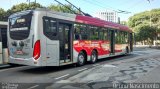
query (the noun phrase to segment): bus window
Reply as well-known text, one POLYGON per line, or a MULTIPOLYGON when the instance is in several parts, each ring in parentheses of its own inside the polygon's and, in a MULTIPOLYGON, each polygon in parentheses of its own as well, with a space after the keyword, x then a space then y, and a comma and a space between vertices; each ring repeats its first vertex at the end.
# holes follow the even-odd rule
POLYGON ((56 25, 56 21, 52 20, 50 20, 50 26, 49 27, 50 31, 48 32, 51 32, 53 36, 56 36, 57 34, 56 25))
POLYGON ((93 40, 98 40, 99 38, 99 34, 98 27, 90 26, 90 39, 93 40))
POLYGON ((44 35, 50 39, 53 40, 55 40, 57 35, 57 21, 53 19, 49 18, 44 18, 43 20, 43 24, 44 26, 43 27, 44 35))
POLYGON ((99 28, 99 40, 104 40, 104 29, 103 28, 99 28))
POLYGON ((116 30, 115 33, 115 42, 116 44, 120 44, 121 43, 120 32, 116 30))
POLYGON ((21 40, 25 39, 29 36, 31 23, 32 15, 33 14, 29 13, 25 15, 20 16, 22 15, 14 17, 13 18, 9 18, 9 27, 10 37, 15 40, 21 40))
POLYGON ((124 38, 126 45, 129 41, 128 42, 129 38, 129 37, 127 32, 124 32, 125 35, 124 38))
POLYGON ((74 25, 75 29, 74 34, 74 39, 77 40, 87 40, 88 39, 87 32, 88 34, 87 30, 87 26, 86 25, 76 24, 74 25))
POLYGON ((108 31, 108 30, 104 28, 103 27, 104 31, 104 38, 102 39, 107 40, 108 40, 108 34, 109 36, 108 31))
POLYGON ((80 29, 80 25, 79 24, 75 24, 74 27, 74 39, 76 40, 80 40, 81 38, 80 29))
POLYGON ((3 48, 7 48, 7 28, 1 28, 1 33, 0 31, 1 35, 0 33, 1 37, 0 36, 1 39, 3 48))

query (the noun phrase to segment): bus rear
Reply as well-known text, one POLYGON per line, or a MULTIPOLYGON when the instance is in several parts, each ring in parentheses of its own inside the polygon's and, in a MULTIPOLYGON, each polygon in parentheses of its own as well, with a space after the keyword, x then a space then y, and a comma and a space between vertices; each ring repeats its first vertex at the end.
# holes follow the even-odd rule
POLYGON ((8 41, 9 55, 10 53, 9 59, 9 63, 12 64, 19 64, 26 65, 39 66, 41 65, 39 61, 40 57, 40 41, 34 33, 36 32, 36 30, 34 26, 34 21, 35 17, 33 11, 29 10, 27 11, 19 12, 14 14, 9 17, 8 37, 8 41))

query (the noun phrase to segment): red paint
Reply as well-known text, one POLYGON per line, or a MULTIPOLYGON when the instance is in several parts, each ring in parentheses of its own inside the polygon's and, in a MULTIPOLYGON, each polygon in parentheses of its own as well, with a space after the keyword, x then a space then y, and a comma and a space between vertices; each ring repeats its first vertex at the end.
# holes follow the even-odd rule
POLYGON ((80 50, 85 50, 87 53, 87 55, 91 55, 92 50, 95 49, 98 51, 98 55, 105 55, 110 53, 109 49, 110 49, 109 43, 110 45, 109 41, 100 41, 102 40, 96 41, 89 41, 85 40, 87 41, 83 40, 78 40, 80 41, 74 41, 74 49, 78 52, 82 51, 80 50))
MULTIPOLYGON (((90 57, 91 54, 93 49, 96 49, 98 52, 98 56, 110 54, 110 42, 108 41, 98 40, 100 41, 96 41, 82 40, 77 41, 79 40, 77 40, 73 42, 74 50, 76 50, 79 54, 80 51, 85 50, 90 57)), ((120 52, 122 52, 123 46, 123 44, 115 44, 115 53, 120 52)))
POLYGON ((91 17, 79 15, 77 15, 76 18, 76 22, 88 24, 93 25, 104 27, 116 28, 116 29, 124 31, 132 32, 133 31, 126 26, 111 22, 106 21, 91 17))
MULTIPOLYGON (((122 46, 123 48, 122 44, 115 44, 115 52, 122 52, 122 48, 123 50, 122 46)), ((126 47, 126 46, 125 45, 125 47, 126 47)))

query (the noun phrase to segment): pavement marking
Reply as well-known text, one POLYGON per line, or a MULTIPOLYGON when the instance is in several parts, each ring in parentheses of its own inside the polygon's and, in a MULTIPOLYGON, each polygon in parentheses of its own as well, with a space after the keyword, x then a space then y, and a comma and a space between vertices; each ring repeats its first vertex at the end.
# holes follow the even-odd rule
POLYGON ((78 70, 79 71, 83 71, 88 69, 89 68, 85 68, 78 70))
POLYGON ((35 85, 29 88, 26 89, 32 89, 38 87, 40 85, 35 85))
POLYGON ((101 64, 95 64, 92 66, 99 66, 101 64))
POLYGON ((104 67, 116 67, 117 69, 117 66, 105 64, 105 65, 102 66, 104 67))
POLYGON ((68 74, 55 78, 57 80, 61 78, 69 76, 71 74, 68 74))

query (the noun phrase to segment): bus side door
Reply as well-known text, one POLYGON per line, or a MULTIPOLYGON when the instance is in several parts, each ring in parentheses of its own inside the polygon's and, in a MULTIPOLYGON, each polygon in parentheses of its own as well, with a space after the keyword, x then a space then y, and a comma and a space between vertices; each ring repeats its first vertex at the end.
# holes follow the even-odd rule
POLYGON ((71 42, 72 44, 71 38, 72 34, 71 33, 72 24, 66 23, 64 23, 60 22, 59 25, 58 29, 59 27, 59 34, 60 48, 60 63, 72 62, 71 61, 71 42))
POLYGON ((114 55, 115 51, 115 31, 114 30, 110 30, 109 32, 110 36, 110 55, 114 55))

